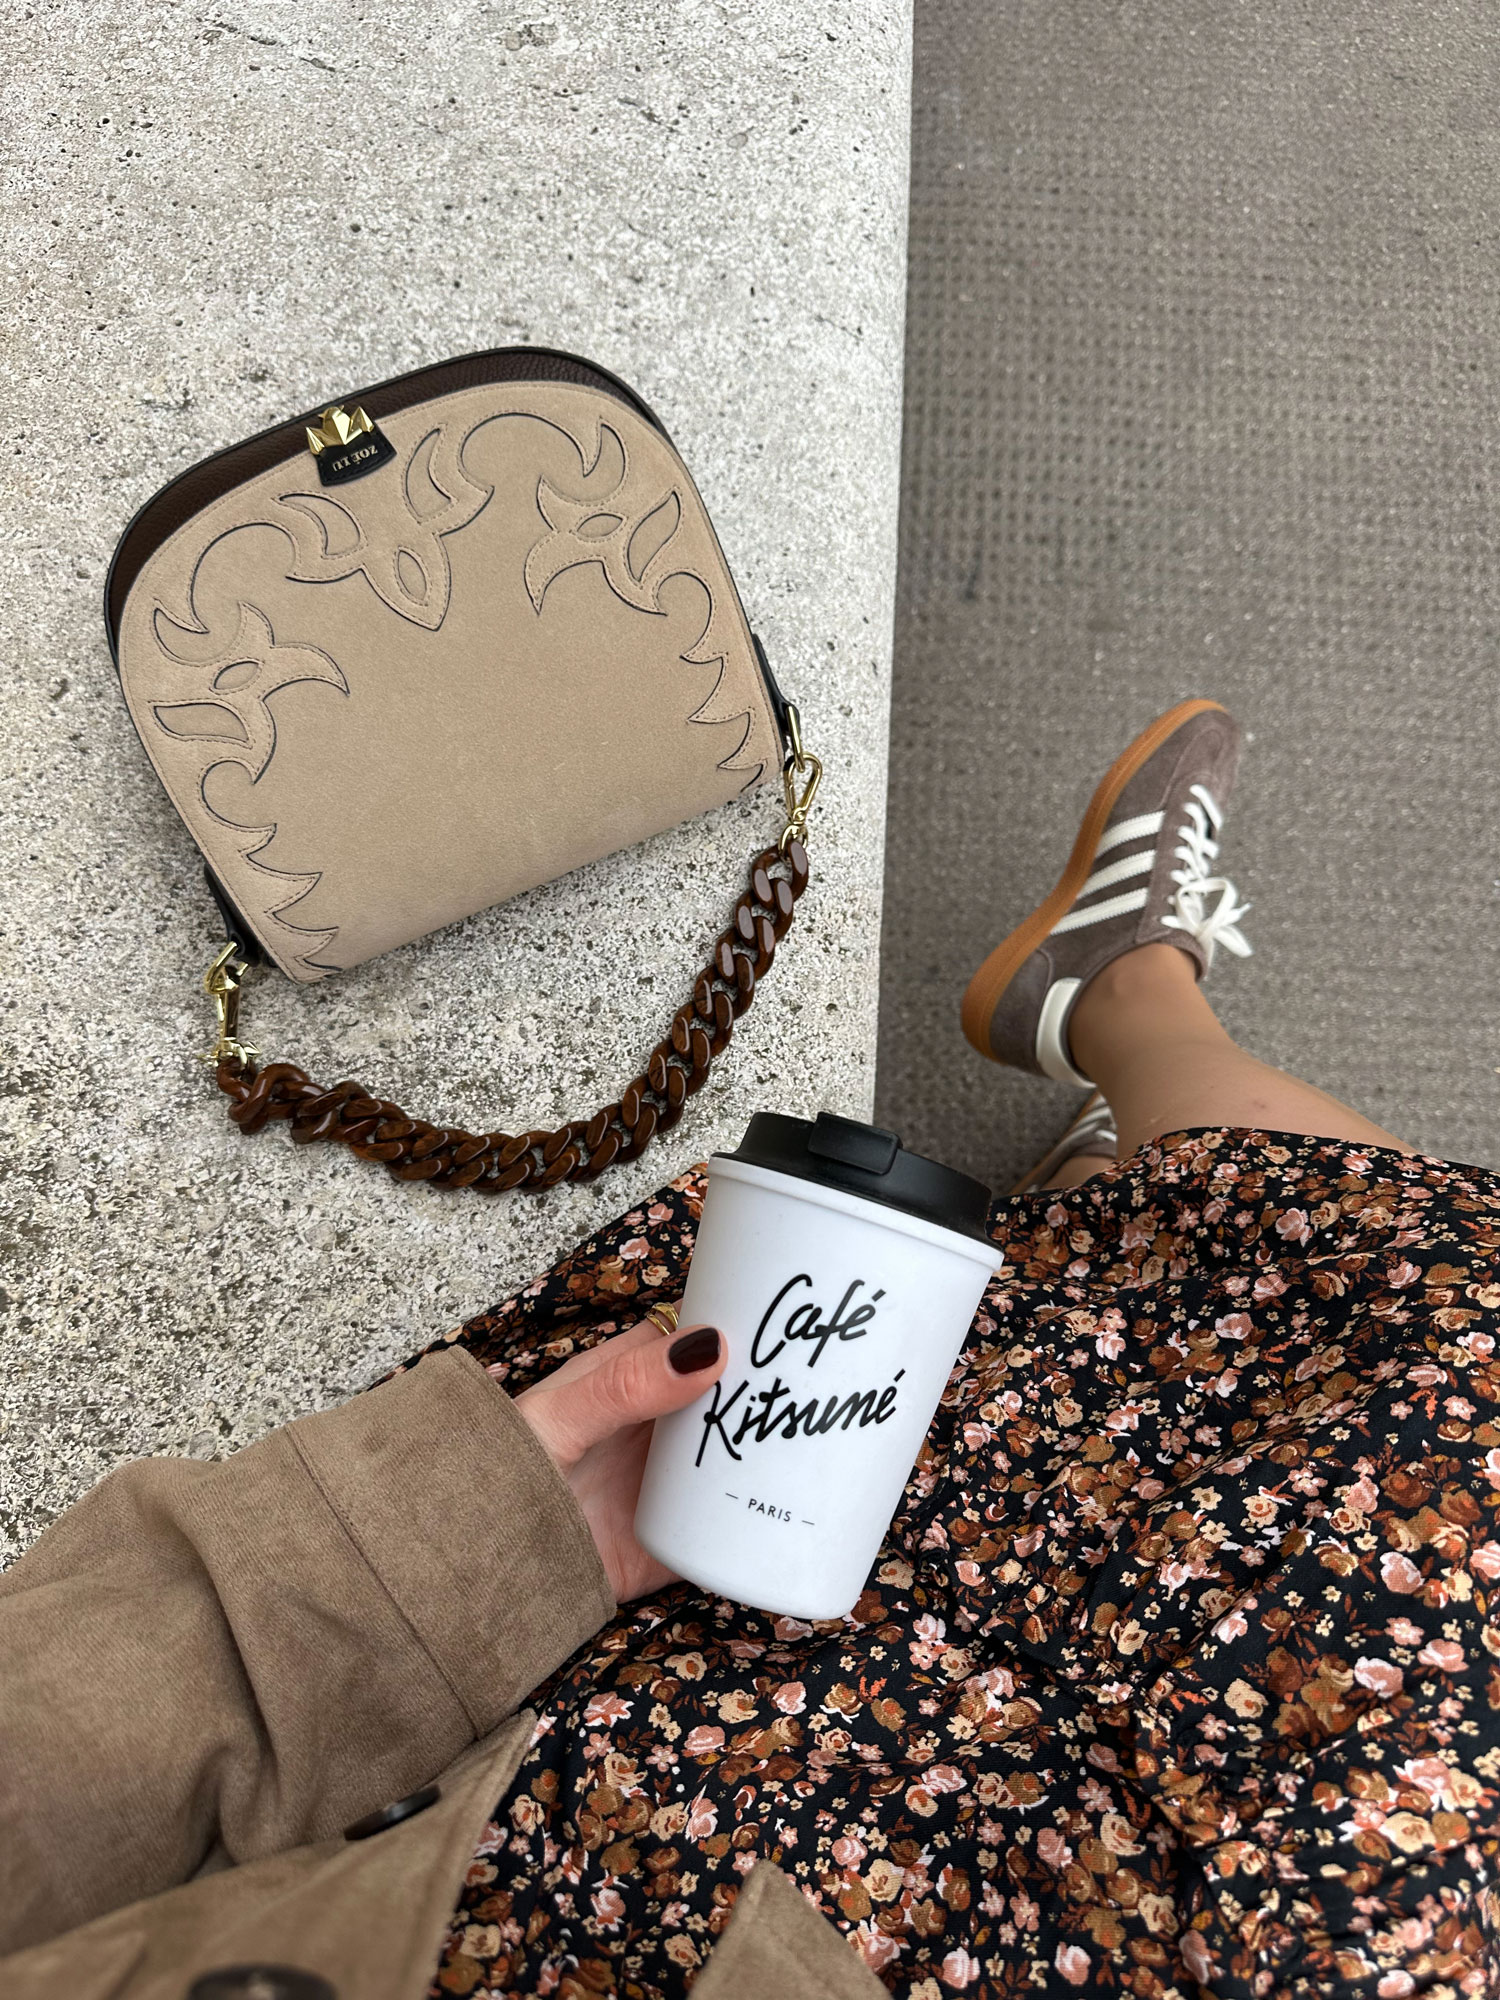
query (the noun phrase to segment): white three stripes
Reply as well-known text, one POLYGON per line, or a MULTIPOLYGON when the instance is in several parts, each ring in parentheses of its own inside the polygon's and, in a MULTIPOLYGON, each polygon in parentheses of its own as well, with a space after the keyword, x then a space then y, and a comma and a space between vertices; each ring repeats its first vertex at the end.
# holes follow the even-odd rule
MULTIPOLYGON (((1087 897, 1137 875, 1151 873, 1157 850, 1151 848, 1096 869, 1080 890, 1073 908, 1053 928, 1053 935, 1071 931, 1143 908, 1148 898, 1148 887, 1141 887, 1082 909, 1076 906, 1087 897)), ((1131 840, 1158 834, 1165 815, 1159 810, 1124 820, 1107 829, 1098 844, 1096 855, 1103 854, 1131 840)))

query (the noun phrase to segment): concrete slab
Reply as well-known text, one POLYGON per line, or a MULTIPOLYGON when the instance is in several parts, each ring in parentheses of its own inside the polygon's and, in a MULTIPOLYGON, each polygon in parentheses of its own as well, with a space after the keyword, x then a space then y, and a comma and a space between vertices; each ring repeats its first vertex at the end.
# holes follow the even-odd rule
MULTIPOLYGON (((327 0, 241 0, 210 10, 33 4, 9 26, 3 110, 0 609, 9 696, 0 712, 4 968, 0 980, 4 1369, 0 1392, 0 1554, 14 1551, 112 1464, 146 1451, 216 1454, 350 1390, 738 1131, 757 1108, 870 1110, 900 412, 910 22, 907 0, 841 0, 812 12, 787 0, 576 0, 567 9, 398 0, 363 19, 327 0), (816 877, 793 940, 692 1120, 595 1188, 521 1201, 437 1196, 331 1152, 294 1153, 279 1132, 242 1142, 193 1058, 207 1027, 195 984, 215 936, 192 849, 148 771, 118 697, 98 615, 104 570, 116 534, 142 498, 203 454, 346 386, 469 349, 530 340, 584 352, 627 376, 663 414, 700 482, 757 625, 830 770, 812 847, 816 877)), ((618 1089, 683 993, 778 802, 769 793, 309 992, 266 978, 253 997, 255 1040, 330 1075, 355 1074, 430 1114, 475 1124, 553 1122, 618 1089), (570 1025, 582 991, 592 1015, 588 1050, 570 1025)))

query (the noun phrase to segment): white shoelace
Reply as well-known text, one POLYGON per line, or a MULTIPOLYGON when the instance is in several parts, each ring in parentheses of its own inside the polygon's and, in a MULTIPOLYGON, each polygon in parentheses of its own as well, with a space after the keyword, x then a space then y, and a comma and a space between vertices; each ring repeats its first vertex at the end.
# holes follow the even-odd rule
POLYGON ((1193 784, 1187 805, 1188 822, 1178 828, 1179 842, 1173 857, 1183 864, 1172 872, 1171 879, 1176 885, 1171 908, 1162 919, 1164 925, 1189 933, 1204 950, 1206 967, 1211 967, 1217 945, 1240 957, 1252 956, 1252 947, 1237 927, 1252 905, 1239 903, 1237 890, 1228 878, 1212 872, 1211 864, 1216 860, 1223 815, 1214 798, 1202 784, 1193 784), (1218 900, 1209 908, 1209 899, 1217 895, 1218 900))

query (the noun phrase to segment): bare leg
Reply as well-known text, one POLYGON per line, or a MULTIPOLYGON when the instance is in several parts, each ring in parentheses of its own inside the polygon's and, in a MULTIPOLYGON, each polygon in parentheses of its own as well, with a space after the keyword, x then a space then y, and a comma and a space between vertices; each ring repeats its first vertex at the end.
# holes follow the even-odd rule
POLYGON ((1246 1054, 1229 1038, 1200 989, 1191 960, 1173 945, 1153 942, 1121 955, 1094 976, 1076 1001, 1067 1031, 1074 1062, 1102 1091, 1115 1117, 1121 1158, 1160 1134, 1194 1127, 1245 1127, 1312 1135, 1410 1151, 1404 1143, 1324 1093, 1246 1054))
POLYGON ((1064 1190, 1074 1187, 1115 1163, 1114 1157, 1081 1152, 1062 1162, 1054 1174, 1040 1184, 1045 1189, 1064 1190))

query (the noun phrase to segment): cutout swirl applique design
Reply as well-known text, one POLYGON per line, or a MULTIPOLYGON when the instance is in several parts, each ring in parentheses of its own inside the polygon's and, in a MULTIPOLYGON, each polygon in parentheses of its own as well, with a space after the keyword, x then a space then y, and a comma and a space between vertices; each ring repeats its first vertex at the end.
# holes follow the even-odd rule
POLYGON ((279 495, 277 524, 291 536, 296 553, 288 580, 331 584, 360 572, 389 609, 427 630, 438 631, 446 615, 451 595, 451 569, 443 538, 466 527, 484 507, 494 489, 472 479, 462 465, 462 443, 449 426, 441 425, 421 436, 398 468, 406 522, 395 522, 380 478, 341 489, 337 499, 325 491, 290 491, 279 495))
MULTIPOLYGON (((641 756, 685 723, 711 727, 671 746, 684 800, 698 807, 707 774, 724 773, 744 791, 768 769, 752 692, 759 682, 738 602, 701 502, 669 444, 629 416, 541 395, 535 405, 435 407, 389 423, 397 456, 368 479, 322 490, 295 461, 260 477, 231 504, 214 507, 133 589, 151 593, 122 634, 121 668, 133 710, 171 795, 229 896, 284 970, 304 981, 336 971, 334 942, 351 965, 372 954, 369 899, 380 873, 380 839, 328 852, 289 812, 280 777, 261 786, 277 754, 277 694, 299 683, 315 683, 356 704, 347 726, 420 768, 473 706, 475 744, 498 728, 491 674, 535 673, 548 656, 548 595, 564 572, 594 565, 608 595, 557 605, 567 672, 599 673, 601 700, 626 696, 641 756), (493 535, 459 559, 463 609, 455 618, 452 539, 484 515, 499 489, 507 496, 493 535), (619 604, 648 621, 625 649, 652 677, 629 691, 621 679, 619 604), (656 676, 675 661, 707 671, 675 688, 656 676), (316 925, 297 926, 291 914, 321 883, 316 925), (296 869, 274 868, 264 856, 278 837, 296 869), (405 687, 402 734, 391 735, 391 700, 405 687), (458 622, 465 635, 436 649, 429 638, 458 622)), ((346 723, 296 703, 298 769, 322 774, 312 829, 335 823, 339 786, 369 784, 356 755, 329 758, 346 723)), ((467 853, 443 864, 453 876, 477 871, 467 853)), ((534 680, 516 683, 522 711, 534 680)))
POLYGON ((279 926, 278 948, 311 973, 327 971, 312 955, 326 950, 337 936, 337 927, 303 928, 289 922, 285 914, 313 890, 322 876, 316 871, 294 873, 273 868, 258 858, 276 835, 276 823, 248 824, 227 817, 208 797, 212 773, 228 763, 243 768, 252 786, 262 777, 276 750, 276 726, 269 699, 286 687, 305 682, 322 682, 346 697, 349 691, 343 670, 325 651, 307 644, 278 642, 268 616, 254 605, 240 599, 232 632, 210 622, 184 626, 158 604, 152 622, 161 657, 173 669, 190 669, 192 678, 173 672, 171 699, 152 699, 149 708, 160 731, 177 742, 205 747, 194 791, 203 810, 234 837, 233 851, 215 855, 214 867, 230 897, 279 926))
POLYGON ((725 676, 733 627, 709 581, 689 559, 678 560, 673 546, 686 515, 678 482, 662 485, 650 466, 634 467, 619 432, 601 419, 590 457, 578 437, 569 436, 579 453, 582 483, 598 491, 569 496, 544 476, 537 483, 536 505, 549 531, 534 544, 525 561, 525 584, 534 608, 540 616, 549 587, 565 570, 598 563, 611 590, 624 602, 642 613, 662 615, 661 589, 672 576, 687 575, 703 589, 710 609, 697 642, 678 655, 687 664, 719 668, 713 688, 687 719, 690 723, 715 725, 743 719, 744 728, 734 749, 718 763, 718 769, 746 773, 747 786, 761 775, 764 765, 743 766, 737 761, 753 730, 753 713, 741 704, 721 713, 715 711, 725 676))

